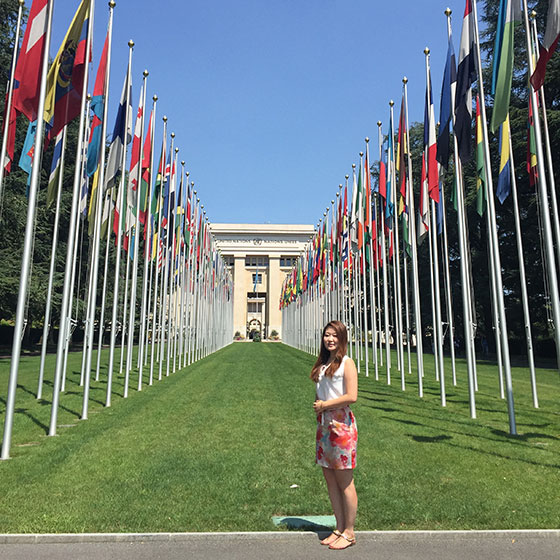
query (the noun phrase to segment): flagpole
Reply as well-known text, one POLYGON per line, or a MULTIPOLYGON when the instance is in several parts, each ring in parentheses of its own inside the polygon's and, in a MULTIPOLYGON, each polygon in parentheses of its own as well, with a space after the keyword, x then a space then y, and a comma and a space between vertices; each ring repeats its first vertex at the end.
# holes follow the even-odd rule
MULTIPOLYGON (((111 334, 106 399, 105 407, 111 406, 112 383, 114 366, 114 355, 117 331, 117 320, 119 297, 120 269, 122 246, 122 226, 124 207, 124 192, 125 172, 127 149, 127 137, 129 125, 130 111, 129 112, 130 101, 129 97, 130 93, 132 55, 134 43, 131 39, 128 43, 129 49, 127 75, 125 90, 125 118, 122 159, 119 185, 117 195, 117 201, 120 205, 117 223, 115 267, 114 274, 113 300, 111 326, 111 334)), ((123 295, 124 300, 126 300, 126 290, 123 295)), ((124 329, 122 335, 124 338, 124 329)), ((128 259, 128 255, 124 257, 128 259)))
MULTIPOLYGON (((106 296, 109 258, 110 240, 110 211, 107 220, 107 229, 105 243, 105 253, 102 291, 101 300, 101 307, 99 323, 98 350, 97 355, 95 380, 99 381, 102 347, 104 331, 105 311, 106 303, 105 305, 106 296)), ((108 198, 110 194, 106 192, 104 186, 101 186, 103 193, 103 202, 101 211, 102 215, 101 222, 103 224, 103 218, 108 198)), ((102 224, 100 235, 103 235, 103 226, 102 224)))
MULTIPOLYGON (((393 148, 392 159, 393 163, 391 167, 392 181, 391 195, 393 202, 393 209, 397 208, 397 214, 394 218, 393 230, 394 240, 393 255, 394 261, 394 284, 395 294, 394 298, 395 310, 395 341, 397 352, 397 359, 398 367, 401 373, 401 383, 404 384, 404 371, 402 337, 402 304, 401 283, 400 260, 400 242, 398 216, 398 210, 396 202, 397 198, 397 189, 394 150, 394 143, 392 143, 393 148)), ((391 123, 394 123, 394 117, 393 113, 394 103, 391 99, 390 103, 391 123)), ((389 132, 394 135, 394 128, 389 132)))
POLYGON ((168 308, 168 282, 169 260, 169 233, 170 201, 173 159, 174 143, 175 133, 171 132, 170 161, 170 173, 168 178, 169 184, 167 208, 166 221, 166 232, 165 243, 162 249, 165 261, 162 268, 163 280, 163 288, 160 306, 160 320, 159 359, 159 367, 158 380, 162 380, 162 372, 163 362, 166 340, 166 334, 165 329, 166 325, 169 321, 166 311, 168 308))
POLYGON ((517 189, 515 171, 515 165, 513 157, 513 149, 511 136, 509 133, 509 153, 511 164, 512 196, 513 202, 515 223, 516 227, 517 248, 519 265, 520 281, 525 327, 527 350, 530 372, 533 402, 534 408, 539 408, 534 360, 529 304, 525 271, 524 255, 517 193, 517 189))
MULTIPOLYGON (((465 212, 462 173, 462 167, 458 152, 458 142, 455 133, 453 139, 455 167, 455 176, 457 199, 457 214, 460 260, 460 267, 463 311, 463 322, 465 342, 465 352, 467 363, 470 414, 472 418, 476 418, 475 395, 474 387, 476 375, 476 366, 472 335, 471 298, 469 277, 467 272, 470 256, 467 249, 465 212)), ((450 19, 452 11, 448 8, 444 12, 447 18, 448 39, 451 40, 451 24, 450 19)), ((451 107, 452 123, 455 131, 455 97, 451 95, 451 107)))
MULTIPOLYGON (((389 320, 388 280, 387 272, 389 251, 387 246, 385 232, 385 212, 383 208, 380 209, 381 221, 382 244, 383 256, 383 286, 384 308, 383 313, 384 317, 385 337, 386 367, 386 372, 387 384, 391 385, 391 377, 390 372, 391 366, 389 320)), ((382 123, 378 120, 378 133, 380 160, 382 160, 383 138, 381 128, 382 123)), ((386 200, 384 204, 388 204, 386 200)))
MULTIPOLYGON (((101 155, 98 170, 98 177, 96 197, 96 209, 94 235, 94 246, 92 260, 93 264, 92 283, 90 287, 91 293, 91 307, 89 319, 89 327, 90 333, 88 340, 87 361, 85 375, 85 380, 83 396, 82 419, 87 419, 88 412, 91 366, 92 355, 94 339, 94 326, 96 306, 99 260, 99 255, 101 243, 101 222, 103 207, 103 198, 105 170, 105 156, 106 152, 104 142, 106 136, 109 90, 110 78, 112 33, 113 11, 116 3, 112 0, 109 3, 108 41, 107 62, 104 90, 105 95, 101 136, 102 140, 101 155)), ((99 325, 101 342, 103 315, 99 325)), ((102 314, 104 311, 104 299, 103 302, 103 309, 102 314)))
POLYGON ((58 180, 55 214, 53 229, 53 235, 49 273, 47 292, 47 299, 45 307, 45 313, 43 329, 42 342, 41 357, 37 395, 37 400, 42 399, 42 392, 44 376, 44 371, 47 349, 48 337, 50 329, 50 321, 53 280, 56 266, 56 253, 58 241, 61 196, 64 171, 66 140, 66 134, 67 128, 65 125, 63 132, 61 150, 61 155, 58 180))
MULTIPOLYGON (((50 0, 47 5, 47 26, 42 64, 40 92, 37 124, 34 147, 34 153, 28 197, 28 205, 20 279, 16 318, 13 333, 12 353, 9 377, 3 440, 0 460, 9 459, 15 404, 15 397, 17 382, 23 330, 24 330, 25 312, 32 257, 33 234, 42 155, 44 124, 42 117, 44 111, 46 90, 46 83, 52 21, 53 2, 50 0)), ((1 161, 2 169, 5 163, 1 161)))
MULTIPOLYGON (((60 318, 59 337, 57 351, 50 424, 48 435, 52 436, 56 435, 56 427, 62 370, 64 366, 64 342, 67 335, 67 325, 70 302, 71 282, 73 263, 72 259, 75 240, 76 226, 75 220, 78 213, 78 206, 81 181, 81 167, 79 163, 82 149, 81 141, 83 137, 86 118, 85 110, 87 89, 89 73, 89 66, 86 54, 85 71, 81 96, 80 117, 78 133, 78 141, 71 210, 70 215, 70 223, 67 244, 67 255, 60 318)), ((94 0, 92 0, 90 6, 87 38, 86 43, 86 53, 90 52, 92 40, 94 5, 94 0)), ((43 110, 39 110, 39 114, 43 115, 43 110)), ((46 47, 47 56, 50 48, 46 47)))
MULTIPOLYGON (((550 297, 554 321, 554 335, 556 344, 557 356, 557 366, 560 370, 560 296, 558 286, 558 280, 556 272, 556 267, 550 215, 548 204, 548 191, 544 166, 544 158, 542 148, 542 136, 537 107, 537 101, 536 92, 530 84, 529 88, 535 116, 534 120, 534 124, 537 148, 537 162, 539 175, 538 180, 539 198, 541 209, 545 242, 545 252, 549 284, 551 293, 550 297)), ((523 0, 526 35, 529 74, 532 75, 534 71, 533 62, 531 55, 530 36, 530 30, 528 16, 527 0, 523 0)))
MULTIPOLYGON (((152 129, 150 132, 150 165, 149 182, 147 187, 149 195, 145 211, 144 224, 144 229, 146 236, 144 246, 144 265, 142 281, 142 294, 140 319, 141 321, 138 352, 138 367, 139 371, 137 391, 142 391, 142 382, 144 362, 144 340, 146 336, 146 313, 147 307, 148 277, 150 256, 151 220, 149 216, 152 200, 152 183, 154 159, 154 134, 156 114, 157 95, 153 95, 153 102, 152 113, 149 124, 152 129)), ((143 151, 141 148, 140 161, 140 168, 139 172, 140 180, 138 186, 140 194, 141 191, 143 151)))
MULTIPOLYGON (((2 205, 4 177, 5 173, 6 157, 9 130, 10 126, 10 118, 12 110, 14 84, 15 76, 15 72, 18 55, 19 45, 19 38, 21 27, 24 0, 18 0, 18 14, 14 39, 14 44, 9 82, 8 87, 6 107, 4 115, 4 125, 0 158, 0 210, 2 205)), ((16 126, 15 120, 12 126, 16 126)))
POLYGON ((149 74, 147 70, 143 70, 142 105, 142 112, 140 120, 139 154, 138 167, 136 179, 136 212, 134 230, 134 241, 132 245, 133 255, 132 272, 131 291, 129 311, 128 330, 128 338, 127 357, 125 369, 125 384, 123 397, 127 398, 128 394, 130 375, 132 368, 132 358, 134 342, 136 302, 136 298, 138 279, 138 264, 140 249, 140 198, 141 176, 142 142, 144 135, 144 127, 145 107, 147 78, 149 74))
MULTIPOLYGON (((432 213, 431 220, 431 233, 430 238, 432 243, 433 263, 433 275, 435 290, 432 295, 432 298, 435 302, 434 348, 437 352, 436 358, 437 362, 436 373, 439 368, 439 377, 442 406, 446 406, 445 378, 443 354, 443 340, 441 310, 440 280, 439 273, 439 263, 437 241, 437 225, 435 203, 434 199, 430 196, 432 213)), ((429 60, 430 56, 430 50, 427 46, 424 50, 426 67, 427 99, 430 121, 434 120, 432 100, 430 70, 429 60)), ((439 169, 436 174, 438 179, 438 195, 439 193, 439 169)), ((428 166, 429 161, 427 157, 426 162, 428 166)), ((431 122, 431 125, 436 123, 431 122)))
MULTIPOLYGON (((556 192, 555 176, 554 174, 548 125, 547 110, 545 96, 544 83, 539 90, 543 119, 544 143, 546 150, 546 155, 548 174, 548 179, 550 183, 551 200, 550 201, 552 208, 552 218, 554 231, 556 242, 556 258, 558 263, 560 263, 560 222, 556 192)), ((538 45, 538 36, 536 22, 536 12, 533 10, 530 15, 532 23, 534 45, 538 45)), ((538 52, 538 48, 535 47, 535 52, 538 52)))
POLYGON ((497 273, 495 278, 497 291, 497 297, 503 352, 507 399, 510 434, 517 435, 516 427, 509 350, 509 344, 507 334, 507 327, 501 271, 501 264, 496 226, 496 220, 494 200, 494 193, 491 168, 486 113, 484 99, 484 86, 482 78, 482 67, 480 55, 479 37, 477 17, 477 7, 476 0, 472 0, 476 50, 476 56, 478 75, 478 84, 481 102, 482 129, 484 141, 485 161, 489 195, 490 218, 492 225, 491 232, 494 248, 494 260, 497 273))
MULTIPOLYGON (((449 255, 447 231, 447 226, 445 196, 443 181, 440 175, 440 203, 442 207, 442 237, 443 249, 442 247, 443 261, 444 281, 446 296, 446 307, 448 323, 448 327, 450 336, 450 348, 452 367, 452 380, 454 387, 457 384, 454 339, 454 323, 451 284, 451 279, 449 265, 449 255)), ((445 341, 442 338, 442 347, 445 341)))

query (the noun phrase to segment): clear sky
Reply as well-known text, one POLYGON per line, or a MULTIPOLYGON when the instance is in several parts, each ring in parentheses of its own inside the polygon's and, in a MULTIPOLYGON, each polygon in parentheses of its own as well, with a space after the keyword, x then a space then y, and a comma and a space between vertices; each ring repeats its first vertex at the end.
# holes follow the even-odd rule
MULTIPOLYGON (((423 120, 425 82, 424 47, 430 47, 436 116, 439 112, 439 98, 447 44, 445 7, 451 7, 454 45, 458 54, 464 0, 396 0, 385 2, 370 0, 171 0, 115 0, 108 134, 112 129, 126 68, 129 38, 135 41, 133 60, 133 104, 135 113, 144 69, 149 70, 148 97, 158 94, 156 152, 159 158, 163 115, 168 116, 169 132, 176 132, 176 143, 211 222, 284 223, 316 224, 364 146, 364 137, 371 137, 371 158, 377 153, 377 121, 381 119, 385 133, 389 118, 389 99, 395 100, 397 114, 400 105, 403 75, 409 78, 410 122, 423 120)), ((79 0, 57 0, 55 6, 51 55, 56 54, 79 0)), ((96 0, 93 69, 95 76, 108 21, 108 2, 96 0)))

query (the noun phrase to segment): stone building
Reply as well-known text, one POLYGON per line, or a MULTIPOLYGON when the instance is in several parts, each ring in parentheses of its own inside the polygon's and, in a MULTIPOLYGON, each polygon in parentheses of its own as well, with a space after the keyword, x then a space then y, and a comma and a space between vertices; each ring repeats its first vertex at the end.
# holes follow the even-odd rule
POLYGON ((282 335, 282 315, 279 309, 279 302, 283 281, 292 268, 296 257, 301 254, 312 236, 315 228, 311 225, 250 224, 231 224, 213 223, 210 227, 222 254, 232 273, 234 284, 234 329, 232 335, 237 332, 246 337, 251 337, 258 331, 264 339, 270 337, 273 330, 282 335))

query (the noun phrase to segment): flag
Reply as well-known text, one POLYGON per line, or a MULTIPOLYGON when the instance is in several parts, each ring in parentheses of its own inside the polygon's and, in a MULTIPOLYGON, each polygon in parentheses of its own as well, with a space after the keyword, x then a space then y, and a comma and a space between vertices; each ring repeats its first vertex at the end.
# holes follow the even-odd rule
POLYGON ((516 24, 521 21, 521 13, 519 0, 500 0, 500 5, 494 51, 492 82, 492 93, 495 97, 490 127, 493 134, 505 120, 508 115, 513 73, 514 51, 514 33, 516 24))
POLYGON ((88 176, 92 176, 97 168, 102 147, 104 143, 101 136, 102 132, 102 122, 105 102, 106 76, 108 50, 109 34, 107 33, 94 86, 93 95, 91 100, 90 107, 93 113, 88 151, 87 164, 87 170, 88 176))
POLYGON ((475 61, 474 38, 472 18, 473 18, 471 0, 466 0, 462 29, 457 76, 457 82, 455 102, 455 136, 457 137, 459 156, 463 164, 471 159, 471 136, 472 114, 472 96, 471 85, 476 79, 475 61))
POLYGON ((14 73, 14 87, 11 106, 8 119, 8 110, 8 97, 6 93, 6 104, 4 114, 3 133, 6 126, 8 126, 5 158, 2 164, 8 173, 11 169, 11 164, 14 159, 14 155, 17 115, 22 112, 30 122, 36 121, 39 101, 40 80, 47 24, 48 6, 47 0, 34 0, 29 13, 27 24, 14 73))
POLYGON ((54 136, 69 122, 79 115, 84 78, 87 67, 86 52, 86 47, 90 10, 90 0, 82 0, 58 52, 50 68, 47 79, 44 119, 50 126, 48 135, 49 139, 54 136))
POLYGON ((394 172, 394 130, 392 113, 391 111, 388 139, 387 155, 386 190, 385 217, 385 224, 388 229, 392 229, 392 220, 394 213, 393 193, 394 187, 393 182, 394 172))
POLYGON ((26 136, 20 157, 18 166, 28 174, 28 187, 29 184, 34 156, 35 140, 37 124, 37 120, 29 123, 26 136))
POLYGON ((430 69, 428 60, 426 92, 425 119, 424 124, 424 148, 426 155, 426 166, 428 190, 429 195, 435 202, 439 202, 439 176, 438 163, 436 158, 437 150, 435 127, 435 120, 430 69))
POLYGON ((139 205, 139 220, 144 226, 144 235, 146 232, 146 217, 148 201, 149 186, 151 182, 151 172, 152 142, 153 110, 151 111, 148 128, 145 138, 143 150, 143 157, 141 165, 141 181, 139 205))
POLYGON ((138 205, 138 180, 141 152, 141 142, 142 144, 141 134, 143 110, 143 94, 144 84, 140 92, 140 97, 135 124, 134 131, 128 180, 127 195, 127 208, 126 231, 130 232, 134 224, 138 205))
POLYGON ((496 195, 502 204, 510 193, 511 189, 511 165, 509 145, 510 139, 509 118, 506 114, 506 119, 502 124, 500 128, 500 165, 496 195))
POLYGON ((429 202, 428 187, 426 169, 426 150, 424 150, 422 154, 421 177, 421 182, 418 215, 418 224, 417 233, 418 243, 422 242, 429 229, 429 202))
POLYGON ((397 153, 396 164, 399 175, 399 195, 398 214, 400 217, 403 230, 403 239, 406 251, 410 254, 411 246, 411 241, 409 237, 409 221, 407 191, 408 186, 407 181, 407 159, 408 154, 407 137, 406 117, 404 101, 404 95, 402 96, 401 106, 397 139, 397 153))
POLYGON ((58 188, 58 184, 60 172, 60 168, 62 153, 62 149, 64 132, 64 128, 56 137, 48 184, 47 191, 47 207, 50 207, 55 201, 58 188))
POLYGON ((530 186, 535 186, 538 178, 537 159, 536 142, 534 126, 534 117, 531 96, 529 99, 528 123, 527 136, 527 172, 529 175, 530 186))
POLYGON ((132 113, 131 96, 132 86, 129 82, 129 73, 127 70, 118 108, 107 160, 107 165, 105 177, 105 187, 107 190, 114 187, 121 172, 122 161, 125 144, 130 143, 132 136, 132 128, 131 118, 127 119, 127 111, 130 118, 132 113))
POLYGON ((546 28, 543 41, 539 46, 539 58, 535 69, 530 81, 534 89, 537 90, 543 85, 545 77, 546 66, 556 49, 560 38, 560 0, 548 0, 548 8, 546 28))
POLYGON ((47 27, 48 5, 48 0, 33 0, 29 14, 25 31, 14 74, 13 106, 19 113, 23 113, 29 121, 36 121, 40 92, 40 79, 47 27))
POLYGON ((446 170, 448 167, 449 158, 450 152, 450 124, 452 120, 452 101, 455 97, 457 81, 457 72, 455 56, 452 39, 450 34, 449 38, 447 56, 443 79, 440 102, 440 114, 439 119, 440 123, 437 142, 437 152, 436 159, 446 170))
POLYGON ((483 216, 486 205, 486 178, 485 161, 483 135, 479 96, 477 94, 476 103, 476 144, 477 148, 476 152, 477 158, 477 179, 476 183, 477 203, 477 211, 480 216, 483 216))

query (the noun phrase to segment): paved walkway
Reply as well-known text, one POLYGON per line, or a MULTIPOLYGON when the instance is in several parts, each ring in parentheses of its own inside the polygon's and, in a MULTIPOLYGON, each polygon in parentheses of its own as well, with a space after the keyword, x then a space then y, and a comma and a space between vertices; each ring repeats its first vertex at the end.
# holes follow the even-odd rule
MULTIPOLYGON (((172 533, 138 534, 4 535, 0 535, 0 560, 57 560, 61 559, 84 560, 211 560, 215 559, 240 560, 310 560, 337 557, 343 555, 319 545, 319 535, 313 532, 265 532, 261 533, 172 533)), ((558 560, 560 556, 560 530, 532 531, 466 531, 434 532, 429 531, 393 532, 357 532, 358 544, 344 553, 344 557, 361 560, 487 560, 558 560)))

